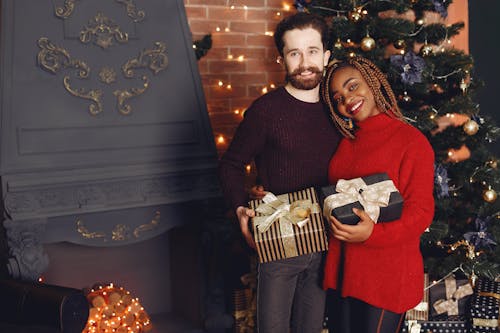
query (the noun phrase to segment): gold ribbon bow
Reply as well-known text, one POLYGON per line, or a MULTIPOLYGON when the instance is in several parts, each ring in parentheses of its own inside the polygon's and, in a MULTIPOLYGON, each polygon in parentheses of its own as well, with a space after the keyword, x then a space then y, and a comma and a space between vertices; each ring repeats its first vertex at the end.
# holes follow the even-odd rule
POLYGON ((447 312, 448 316, 457 315, 459 314, 458 301, 462 298, 469 295, 473 294, 473 290, 471 284, 467 283, 461 286, 457 289, 456 283, 456 279, 452 276, 445 279, 446 300, 444 299, 440 299, 433 303, 433 306, 437 314, 441 314, 447 312))
POLYGON ((269 191, 262 199, 263 203, 256 207, 255 211, 261 214, 261 216, 255 216, 253 219, 255 226, 259 233, 264 233, 270 228, 273 223, 279 222, 279 228, 286 256, 291 257, 298 255, 297 247, 294 238, 293 224, 301 228, 309 221, 310 214, 322 212, 319 205, 309 200, 299 200, 289 203, 287 194, 276 196, 269 191))
POLYGON ((500 327, 500 294, 491 292, 479 292, 478 295, 481 296, 492 297, 496 299, 498 304, 499 304, 499 318, 495 319, 473 318, 472 323, 473 326, 491 327, 500 327))
POLYGON ((359 201, 365 211, 376 224, 380 214, 380 207, 386 207, 388 206, 391 193, 397 191, 397 190, 392 180, 387 180, 370 185, 367 185, 362 178, 353 178, 355 179, 347 180, 341 179, 337 182, 336 189, 337 194, 333 194, 325 198, 323 208, 323 215, 328 218, 331 215, 331 211, 335 208, 343 206, 359 201))

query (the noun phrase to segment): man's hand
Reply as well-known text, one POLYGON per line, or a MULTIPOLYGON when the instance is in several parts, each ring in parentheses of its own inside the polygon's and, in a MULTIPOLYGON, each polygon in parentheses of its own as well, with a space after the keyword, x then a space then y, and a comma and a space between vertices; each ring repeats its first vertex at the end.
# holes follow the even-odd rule
POLYGON ((267 193, 267 191, 264 191, 264 187, 261 185, 254 185, 249 191, 249 197, 252 199, 262 199, 267 193))
POLYGON ((238 219, 240 226, 241 231, 244 238, 247 243, 251 248, 255 249, 256 245, 251 231, 249 228, 249 218, 255 216, 255 212, 252 209, 241 206, 239 206, 236 210, 236 215, 238 219))
POLYGON ((368 239, 372 234, 375 223, 368 215, 364 210, 353 208, 353 212, 361 219, 359 223, 355 225, 351 225, 343 224, 331 215, 330 218, 330 224, 333 237, 346 242, 362 242, 368 239))

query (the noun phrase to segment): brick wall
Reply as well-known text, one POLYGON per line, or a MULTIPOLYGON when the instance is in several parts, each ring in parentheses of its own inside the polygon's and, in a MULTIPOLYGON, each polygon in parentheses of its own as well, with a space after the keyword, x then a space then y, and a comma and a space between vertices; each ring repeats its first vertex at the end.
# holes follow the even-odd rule
POLYGON ((198 62, 201 77, 218 152, 222 153, 226 148, 239 122, 242 118, 242 113, 256 97, 260 96, 265 90, 284 83, 284 72, 281 66, 276 61, 278 54, 275 47, 272 35, 276 25, 283 17, 295 11, 292 0, 285 1, 281 0, 184 0, 189 24, 195 41, 208 33, 212 34, 213 44, 207 55, 198 62), (219 137, 223 138, 225 142, 219 142, 219 137))

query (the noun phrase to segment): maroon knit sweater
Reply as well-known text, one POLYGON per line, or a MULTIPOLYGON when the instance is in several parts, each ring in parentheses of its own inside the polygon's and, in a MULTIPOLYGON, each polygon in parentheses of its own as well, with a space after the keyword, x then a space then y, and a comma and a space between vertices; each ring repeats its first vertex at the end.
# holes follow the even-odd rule
POLYGON ((223 192, 232 208, 248 205, 248 195, 244 188, 245 166, 255 159, 259 183, 263 185, 265 190, 278 194, 299 190, 311 186, 316 186, 328 184, 328 169, 329 161, 335 151, 340 140, 340 136, 322 103, 309 103, 298 100, 291 95, 282 87, 258 98, 245 113, 245 117, 239 126, 226 153, 221 158, 219 170, 219 174, 223 192))

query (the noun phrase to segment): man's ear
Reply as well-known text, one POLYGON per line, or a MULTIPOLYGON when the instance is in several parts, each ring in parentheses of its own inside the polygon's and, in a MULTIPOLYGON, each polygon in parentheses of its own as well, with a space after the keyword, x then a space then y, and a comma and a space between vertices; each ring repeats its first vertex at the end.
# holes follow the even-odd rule
POLYGON ((326 67, 328 65, 331 54, 331 51, 330 50, 326 50, 324 53, 324 66, 326 67))

